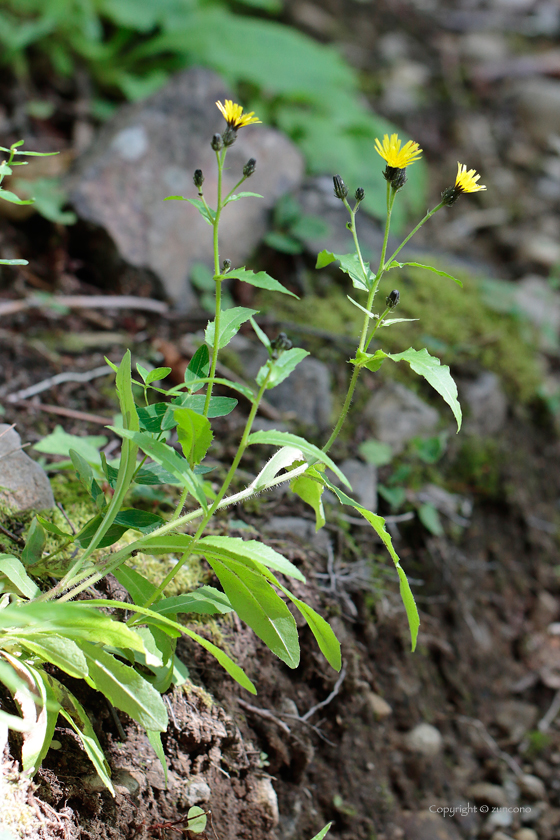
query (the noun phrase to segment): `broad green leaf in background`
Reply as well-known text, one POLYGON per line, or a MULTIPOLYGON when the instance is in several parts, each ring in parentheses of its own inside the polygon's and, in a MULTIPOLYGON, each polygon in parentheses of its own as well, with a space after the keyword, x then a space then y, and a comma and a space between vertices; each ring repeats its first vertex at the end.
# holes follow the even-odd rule
POLYGON ((432 504, 424 503, 418 509, 418 516, 423 525, 427 528, 428 531, 436 536, 442 536, 444 533, 444 529, 437 509, 432 504))
POLYGON ((392 448, 389 444, 373 439, 368 439, 360 444, 358 448, 359 453, 367 462, 376 466, 383 466, 389 464, 393 457, 393 452, 392 448))
POLYGON ((305 357, 309 355, 309 352, 300 348, 294 348, 284 351, 277 360, 270 360, 260 368, 256 378, 256 383, 261 386, 270 370, 270 373, 266 388, 271 389, 277 386, 287 378, 295 368, 305 357))
POLYGON ((253 286, 271 291, 275 291, 290 295, 296 298, 298 296, 291 292, 280 283, 265 272, 261 271, 257 273, 243 268, 229 271, 227 277, 237 279, 253 286))
POLYGON ((25 566, 30 566, 36 563, 41 559, 46 540, 46 533, 36 516, 32 521, 32 522, 26 537, 26 544, 21 555, 21 560, 25 566))
POLYGON ((32 447, 37 451, 46 454, 54 454, 69 457, 70 449, 73 449, 81 455, 88 463, 96 466, 100 464, 99 449, 107 444, 108 439, 105 435, 93 436, 78 436, 67 434, 61 426, 57 425, 52 433, 46 436, 32 447))
POLYGON ((199 834, 205 831, 207 820, 206 812, 200 806, 192 806, 187 813, 187 820, 186 827, 188 831, 195 834, 199 834))
MULTIPOLYGON (((251 318, 258 311, 242 307, 234 307, 234 308, 222 311, 220 314, 220 329, 218 345, 218 349, 225 347, 237 333, 241 325, 251 318)), ((213 321, 208 323, 205 332, 205 338, 207 345, 212 349, 214 345, 215 327, 215 322, 213 321)))

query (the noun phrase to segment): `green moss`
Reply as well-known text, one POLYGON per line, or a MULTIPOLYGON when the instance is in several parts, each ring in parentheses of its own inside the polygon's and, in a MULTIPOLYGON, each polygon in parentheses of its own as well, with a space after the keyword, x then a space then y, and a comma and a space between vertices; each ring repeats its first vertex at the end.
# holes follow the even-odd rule
POLYGON ((464 437, 456 458, 452 465, 452 482, 459 485, 458 489, 464 492, 475 492, 490 498, 500 499, 501 495, 501 468, 503 460, 503 455, 497 442, 492 439, 485 439, 474 436, 464 437))

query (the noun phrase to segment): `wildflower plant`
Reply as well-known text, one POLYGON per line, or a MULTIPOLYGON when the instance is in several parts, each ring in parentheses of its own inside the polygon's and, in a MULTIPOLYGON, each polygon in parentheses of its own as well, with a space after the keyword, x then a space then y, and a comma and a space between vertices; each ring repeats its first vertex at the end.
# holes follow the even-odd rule
MULTIPOLYGON (((449 405, 460 429, 461 411, 450 371, 424 349, 391 354, 369 348, 380 330, 405 320, 393 317, 401 293, 388 289, 377 298, 385 274, 415 262, 399 263, 395 258, 409 239, 433 214, 465 193, 481 190, 475 173, 460 164, 456 182, 388 258, 387 249, 393 204, 406 181, 406 169, 418 160, 422 150, 411 140, 403 146, 396 134, 376 142, 376 149, 386 163, 387 216, 378 268, 375 272, 362 257, 355 221, 365 190, 357 187, 351 207, 348 189, 339 175, 334 177, 334 192, 347 209, 355 249, 349 254, 319 253, 317 269, 337 261, 363 302, 349 298, 364 314, 345 401, 330 437, 322 448, 295 434, 278 430, 252 431, 263 395, 284 381, 308 353, 294 346, 283 332, 271 340, 257 324, 255 309, 234 306, 222 309, 224 280, 233 278, 278 293, 293 294, 269 274, 234 266, 219 253, 219 227, 222 214, 231 203, 257 194, 238 190, 257 168, 255 159, 247 161, 234 188, 226 193, 222 182, 226 156, 240 129, 261 121, 231 101, 216 104, 227 122, 224 131, 211 137, 218 173, 215 207, 206 200, 203 171, 195 169, 192 181, 198 197, 171 196, 167 199, 193 203, 211 229, 214 264, 215 314, 205 329, 205 340, 190 361, 181 384, 168 389, 161 385, 171 369, 148 370, 137 363, 137 375, 132 372, 130 350, 118 366, 108 361, 114 372, 123 425, 110 427, 122 440, 120 459, 111 465, 102 455, 99 468, 75 448, 69 452, 76 475, 91 499, 93 516, 75 535, 38 515, 33 521, 22 556, 0 555, 0 678, 13 694, 23 716, 0 710, 0 721, 23 732, 23 768, 35 771, 48 749, 59 713, 73 726, 106 786, 112 791, 109 768, 84 709, 61 681, 43 668, 49 662, 68 675, 83 679, 145 728, 157 755, 166 766, 160 734, 167 728, 167 711, 160 694, 185 679, 183 666, 175 655, 176 639, 182 634, 204 647, 244 689, 256 694, 252 681, 225 652, 179 620, 179 616, 236 613, 289 668, 296 668, 300 659, 297 625, 286 601, 303 615, 328 663, 338 672, 342 666, 340 646, 328 622, 289 589, 284 579, 306 582, 300 570, 286 557, 258 540, 234 538, 211 527, 216 513, 284 483, 315 512, 317 531, 326 524, 322 495, 328 487, 342 505, 349 505, 370 524, 394 561, 414 651, 420 621, 411 590, 383 518, 354 501, 350 484, 329 453, 344 425, 361 371, 376 372, 386 361, 405 362, 428 381, 449 405), (250 324, 269 354, 252 388, 217 376, 218 355, 244 324, 250 324), (239 394, 251 405, 233 460, 219 486, 209 484, 206 458, 213 441, 212 420, 234 411, 239 394), (176 485, 181 494, 169 519, 125 505, 132 485, 176 485), (209 585, 170 598, 165 592, 181 569, 197 557, 204 557, 220 583, 221 591, 209 585), (247 449, 257 444, 276 450, 247 487, 233 494, 230 490, 247 449), (127 621, 117 618, 123 602, 101 598, 73 601, 111 572, 130 595, 127 621), (157 556, 175 554, 181 558, 158 583, 138 573, 133 559, 139 553, 157 556), (181 453, 166 441, 171 431, 176 432, 181 453), (214 386, 225 387, 236 396, 215 396, 214 386), (131 529, 136 537, 109 551, 131 529), (57 544, 46 557, 44 550, 47 536, 57 544), (137 385, 143 398, 136 401, 132 386, 137 385)), ((448 279, 449 274, 424 266, 448 279)))

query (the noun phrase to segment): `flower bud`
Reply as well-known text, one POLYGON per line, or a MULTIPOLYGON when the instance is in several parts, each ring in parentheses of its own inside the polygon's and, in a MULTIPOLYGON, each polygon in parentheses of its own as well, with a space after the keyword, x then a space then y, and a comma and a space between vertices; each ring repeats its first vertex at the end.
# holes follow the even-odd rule
POLYGON ((247 178, 254 174, 256 167, 256 159, 250 158, 244 166, 243 169, 243 175, 247 178))
POLYGON ((400 298, 400 292, 394 288, 386 298, 386 304, 391 310, 398 305, 400 298))
POLYGON ((194 173, 193 178, 193 182, 196 187, 200 190, 205 179, 203 173, 201 169, 197 169, 194 173))
POLYGON ((358 203, 362 202, 365 196, 365 191, 362 187, 358 187, 355 192, 355 199, 358 203))
POLYGON ((462 193, 455 185, 453 185, 445 189, 441 194, 442 201, 445 206, 449 206, 453 205, 462 193))
POLYGON ((401 189, 405 184, 407 179, 406 170, 403 168, 399 168, 387 166, 383 173, 386 180, 390 183, 392 188, 395 192, 401 189))
POLYGON ((222 271, 224 274, 228 272, 231 268, 232 263, 230 259, 224 259, 222 265, 222 271))
POLYGON ((348 196, 348 188, 344 183, 340 175, 335 175, 333 178, 334 190, 334 194, 338 199, 343 200, 348 196))
POLYGON ((223 146, 222 136, 218 132, 212 136, 211 145, 212 149, 217 152, 221 150, 223 146))
POLYGON ((237 129, 233 126, 228 125, 222 135, 223 146, 227 147, 232 146, 237 137, 237 129))
POLYGON ((285 351, 291 349, 293 345, 291 340, 287 336, 284 332, 280 332, 276 338, 270 344, 270 348, 272 352, 272 358, 276 359, 285 351))

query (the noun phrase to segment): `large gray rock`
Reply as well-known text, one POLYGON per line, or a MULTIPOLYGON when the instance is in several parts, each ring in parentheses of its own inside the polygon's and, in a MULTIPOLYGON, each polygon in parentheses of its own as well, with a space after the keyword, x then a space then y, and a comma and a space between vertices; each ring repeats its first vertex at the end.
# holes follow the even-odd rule
POLYGON ((406 442, 415 437, 429 434, 435 430, 439 422, 439 415, 437 411, 423 401, 413 392, 400 383, 388 382, 378 389, 368 402, 363 413, 364 420, 368 421, 376 438, 382 442, 390 444, 396 454, 403 450, 406 442))
POLYGON ((541 77, 536 77, 518 82, 515 86, 515 93, 519 111, 526 129, 534 139, 545 145, 551 134, 560 134, 560 81, 541 77))
MULTIPOLYGON (((122 258, 132 266, 153 272, 161 282, 166 294, 183 310, 195 303, 188 276, 194 262, 212 263, 211 228, 189 202, 163 201, 168 195, 182 195, 194 199, 198 196, 192 180, 194 169, 202 169, 205 177, 204 192, 210 207, 215 206, 217 179, 215 154, 210 147, 211 135, 224 129, 225 123, 214 102, 232 97, 223 81, 211 71, 194 68, 178 75, 147 101, 126 106, 102 129, 93 146, 79 161, 68 185, 72 202, 80 218, 104 228, 114 242, 122 258)), ((234 267, 242 266, 265 232, 267 212, 283 194, 298 186, 303 176, 303 159, 293 144, 281 133, 262 124, 242 128, 234 145, 228 150, 224 180, 226 193, 236 184, 248 159, 257 158, 257 170, 242 189, 262 194, 265 198, 241 200, 226 208, 222 217, 220 257, 231 259, 234 267)))
POLYGON ((535 275, 528 275, 517 284, 514 294, 515 303, 520 313, 532 323, 539 330, 539 344, 542 350, 554 352, 558 350, 560 339, 560 294, 551 288, 545 278, 535 275))
POLYGON ((7 424, 0 424, 0 498, 3 503, 16 510, 24 510, 31 509, 40 510, 54 507, 55 503, 48 477, 40 465, 31 459, 21 448, 21 439, 18 433, 7 424))

